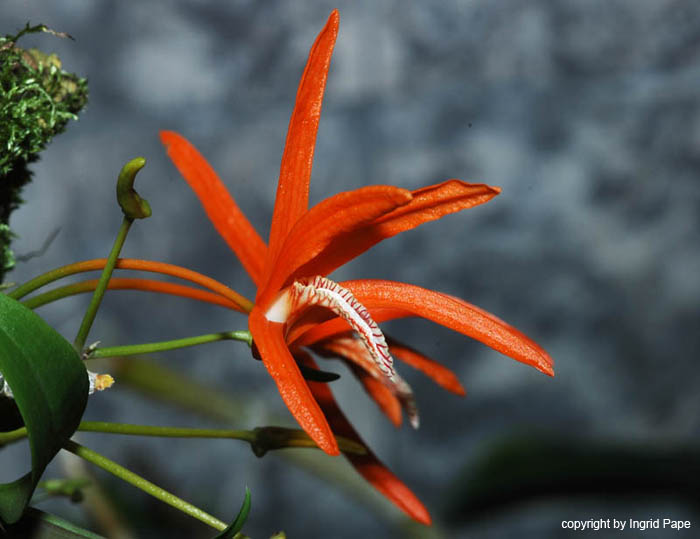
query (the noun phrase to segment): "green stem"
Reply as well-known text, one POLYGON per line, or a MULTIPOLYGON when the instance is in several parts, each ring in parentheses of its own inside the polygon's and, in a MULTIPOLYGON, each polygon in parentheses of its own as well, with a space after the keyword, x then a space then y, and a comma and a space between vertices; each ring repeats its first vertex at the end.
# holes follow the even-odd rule
MULTIPOLYGON (((160 365, 150 360, 134 357, 126 357, 114 363, 113 374, 119 380, 120 386, 128 387, 157 402, 175 407, 180 410, 190 413, 196 413, 210 420, 232 424, 253 420, 250 408, 244 404, 255 397, 252 393, 233 395, 210 385, 201 383, 164 365, 160 365), (207 395, 207 399, 201 399, 202 394, 207 395)), ((297 451, 293 452, 281 452, 278 457, 330 484, 386 521, 394 521, 397 513, 395 506, 374 489, 349 465, 343 465, 337 459, 309 451, 297 451)), ((261 421, 265 423, 280 423, 287 419, 283 416, 265 413, 261 421)))
POLYGON ((74 342, 74 346, 78 353, 81 353, 100 304, 106 290, 118 257, 132 223, 133 219, 125 216, 123 220, 106 264, 101 275, 98 285, 93 294, 92 299, 85 314, 74 342))
POLYGON ((26 427, 21 427, 12 431, 0 432, 0 449, 4 446, 25 438, 27 436, 27 432, 26 427))
MULTIPOLYGON (((230 306, 236 310, 245 313, 249 313, 255 304, 225 285, 211 278, 183 267, 160 262, 127 258, 117 260, 115 268, 136 271, 145 271, 179 278, 197 284, 215 294, 227 299, 234 304, 230 306)), ((12 298, 18 300, 37 289, 63 277, 95 270, 103 270, 107 262, 107 258, 101 259, 86 260, 74 263, 52 270, 29 281, 8 294, 12 298)), ((95 286, 90 281, 75 284, 88 288, 74 289, 72 293, 80 293, 88 290, 93 291, 95 286)), ((164 292, 194 298, 191 294, 171 292, 164 292)), ((199 297, 203 301, 210 301, 199 297)))
POLYGON ((256 435, 255 431, 245 430, 219 429, 211 429, 157 426, 141 425, 95 421, 82 421, 77 429, 82 432, 97 432, 128 435, 162 437, 187 438, 223 438, 240 440, 250 442, 255 441, 256 435))
MULTIPOLYGON (((84 421, 79 424, 77 431, 84 432, 97 432, 113 434, 160 437, 186 438, 233 439, 249 442, 257 456, 261 456, 270 450, 285 448, 318 448, 312 439, 302 430, 279 427, 261 427, 251 430, 213 429, 141 425, 95 421, 84 421)), ((338 436, 337 440, 341 451, 351 454, 366 454, 364 447, 352 440, 338 436)), ((27 437, 26 426, 15 430, 7 432, 0 432, 0 447, 27 437)))
POLYGON ((222 332, 166 341, 140 344, 98 348, 94 349, 89 355, 87 359, 93 359, 144 354, 166 351, 176 349, 225 340, 236 340, 246 342, 250 347, 252 342, 252 337, 249 331, 242 330, 238 331, 222 332))
POLYGON ((227 524, 202 510, 134 473, 104 456, 69 439, 64 445, 65 449, 127 482, 156 498, 220 531, 226 530, 227 524))
POLYGON ((68 276, 85 271, 75 266, 75 264, 69 264, 55 269, 38 276, 23 284, 7 294, 11 298, 18 300, 39 288, 67 276, 68 276))
POLYGON ((80 282, 53 289, 49 291, 32 297, 22 302, 27 308, 35 309, 49 303, 71 296, 91 291, 89 285, 84 282, 80 282))

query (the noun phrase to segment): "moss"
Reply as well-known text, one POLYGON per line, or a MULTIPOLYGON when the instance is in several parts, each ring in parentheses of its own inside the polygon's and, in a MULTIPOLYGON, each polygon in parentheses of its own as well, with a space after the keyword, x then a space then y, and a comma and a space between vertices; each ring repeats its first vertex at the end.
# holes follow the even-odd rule
POLYGON ((86 105, 88 92, 86 79, 63 70, 59 58, 54 54, 47 54, 35 49, 25 50, 15 44, 23 34, 38 32, 49 32, 64 38, 68 36, 54 32, 42 25, 32 27, 28 25, 16 35, 0 37, 0 149, 0 251, 0 283, 4 273, 14 265, 14 259, 10 247, 12 233, 8 227, 10 214, 22 201, 20 194, 22 189, 32 178, 28 165, 34 161, 54 136, 64 131, 68 120, 77 119, 77 114, 86 105))

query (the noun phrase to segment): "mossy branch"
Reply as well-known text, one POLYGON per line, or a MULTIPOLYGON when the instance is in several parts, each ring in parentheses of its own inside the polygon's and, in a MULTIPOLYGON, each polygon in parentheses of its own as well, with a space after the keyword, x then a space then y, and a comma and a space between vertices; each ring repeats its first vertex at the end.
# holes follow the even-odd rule
POLYGON ((25 50, 15 44, 24 33, 48 32, 60 37, 70 37, 65 34, 56 32, 43 25, 27 26, 17 34, 0 37, 0 146, 2 150, 0 154, 0 282, 2 282, 4 273, 13 267, 15 260, 9 246, 13 235, 9 228, 10 213, 22 203, 21 190, 32 179, 28 165, 37 160, 39 154, 54 136, 62 132, 69 120, 74 119, 87 102, 88 92, 86 79, 63 70, 59 58, 54 54, 47 54, 35 49, 25 50))

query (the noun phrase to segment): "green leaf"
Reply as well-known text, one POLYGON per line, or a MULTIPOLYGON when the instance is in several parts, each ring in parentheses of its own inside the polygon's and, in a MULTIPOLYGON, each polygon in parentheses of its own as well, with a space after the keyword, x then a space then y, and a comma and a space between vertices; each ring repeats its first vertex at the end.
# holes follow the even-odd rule
POLYGON ((69 539, 73 538, 90 539, 104 539, 103 537, 92 532, 78 527, 54 515, 30 507, 25 512, 21 520, 17 523, 7 527, 2 537, 8 539, 69 539))
POLYGON ((241 508, 238 515, 231 525, 224 530, 221 534, 217 535, 214 539, 231 539, 241 530, 249 514, 251 505, 251 496, 249 488, 246 485, 245 493, 245 497, 241 508))
POLYGON ((0 293, 0 371, 12 390, 16 404, 27 428, 32 460, 32 470, 12 483, 0 484, 0 521, 11 524, 19 520, 45 468, 61 447, 77 428, 86 404, 88 392, 88 377, 83 363, 72 345, 33 312, 15 300, 0 293))

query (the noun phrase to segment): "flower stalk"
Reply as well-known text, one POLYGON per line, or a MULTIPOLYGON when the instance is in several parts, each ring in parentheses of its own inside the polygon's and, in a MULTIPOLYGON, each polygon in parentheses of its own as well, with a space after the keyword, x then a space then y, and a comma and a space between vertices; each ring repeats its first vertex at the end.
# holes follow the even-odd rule
MULTIPOLYGON (((250 312, 253 306, 252 302, 232 289, 210 277, 186 268, 171 264, 148 260, 124 258, 120 258, 116 260, 115 269, 119 269, 150 272, 177 278, 197 284, 228 300, 231 308, 240 312, 250 312)), ((7 294, 14 299, 19 300, 38 289, 64 277, 86 272, 104 269, 108 259, 102 258, 77 262, 57 268, 34 278, 7 294)), ((112 279, 107 288, 111 288, 116 279, 112 279)), ((44 301, 37 305, 32 304, 34 308, 49 302, 44 301)), ((187 296, 187 294, 176 293, 173 295, 182 295, 187 296)), ((87 290, 79 290, 74 293, 79 293, 87 290)), ((26 300, 25 305, 29 302, 33 300, 26 300)), ((95 289, 87 287, 91 290, 95 289)))
POLYGON ((233 331, 214 333, 172 340, 132 345, 127 345, 110 347, 96 348, 88 353, 86 359, 95 359, 147 354, 172 350, 226 340, 235 340, 244 342, 251 346, 252 342, 252 337, 249 331, 245 330, 233 331))
MULTIPOLYGON (((123 435, 175 438, 231 439, 248 442, 256 456, 261 457, 271 450, 289 448, 304 448, 319 449, 313 441, 303 430, 272 426, 258 427, 252 430, 232 429, 213 429, 143 425, 97 421, 82 421, 76 430, 82 432, 94 432, 123 435)), ((0 447, 24 439, 28 434, 25 426, 12 431, 0 432, 0 447)), ((339 437, 339 445, 342 451, 348 454, 363 455, 367 452, 363 446, 350 439, 339 437)))
POLYGON ((116 476, 159 500, 208 525, 220 531, 227 529, 227 524, 186 501, 160 487, 95 451, 73 441, 69 439, 64 446, 66 450, 116 476))
POLYGON ((115 266, 117 259, 125 240, 133 220, 125 216, 123 220, 97 286, 94 292, 90 303, 86 311, 75 339, 74 344, 75 349, 80 353, 84 347, 89 331, 93 323, 115 266))
POLYGON ((138 157, 125 164, 119 174, 116 188, 117 200, 124 214, 123 220, 99 281, 93 295, 74 342, 75 349, 81 353, 89 332, 98 310, 120 253, 131 225, 135 219, 151 217, 151 209, 149 203, 140 197, 132 187, 137 173, 145 164, 145 158, 138 157))

